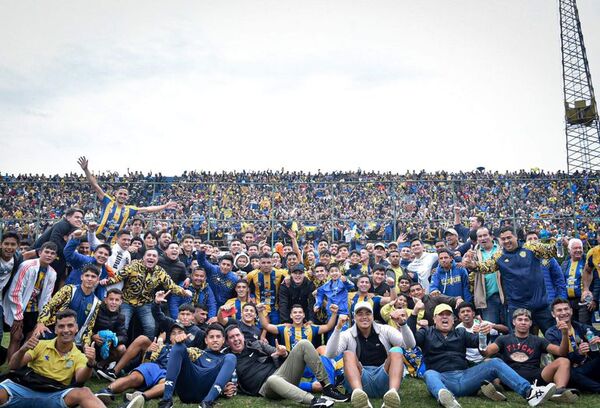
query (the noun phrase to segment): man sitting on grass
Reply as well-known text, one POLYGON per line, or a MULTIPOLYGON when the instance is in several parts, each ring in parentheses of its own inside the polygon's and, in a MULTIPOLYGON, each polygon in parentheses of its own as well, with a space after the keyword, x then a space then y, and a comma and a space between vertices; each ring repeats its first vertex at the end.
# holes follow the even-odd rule
POLYGON ((97 408, 104 407, 103 403, 93 395, 88 387, 80 388, 76 384, 82 384, 90 378, 95 361, 95 349, 85 344, 83 353, 75 346, 74 341, 78 329, 75 312, 67 309, 58 313, 56 319, 55 330, 56 338, 51 340, 41 340, 36 336, 31 336, 25 344, 12 355, 9 364, 10 370, 18 370, 26 366, 32 370, 26 375, 15 376, 0 383, 0 406, 28 407, 54 407, 58 408, 79 406, 83 408, 97 408), (35 377, 36 381, 30 381, 35 377))

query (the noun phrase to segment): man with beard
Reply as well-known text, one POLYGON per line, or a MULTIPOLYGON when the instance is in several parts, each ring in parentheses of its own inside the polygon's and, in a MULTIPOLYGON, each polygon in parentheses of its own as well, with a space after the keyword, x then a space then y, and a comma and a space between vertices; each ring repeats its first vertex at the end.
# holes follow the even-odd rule
MULTIPOLYGON (((184 263, 179 260, 180 247, 177 242, 171 241, 168 245, 163 255, 159 257, 158 265, 165 270, 172 281, 179 285, 185 286, 184 281, 186 284, 187 274, 187 270, 184 263)), ((185 298, 180 298, 178 299, 176 295, 171 295, 168 300, 168 306, 169 312, 174 319, 177 315, 179 305, 185 302, 185 298)))
POLYGON ((138 316, 142 325, 144 335, 150 339, 154 338, 155 332, 155 322, 152 316, 152 303, 154 299, 154 291, 160 287, 170 290, 177 295, 191 297, 191 292, 183 289, 174 282, 165 271, 164 269, 157 265, 158 261, 158 253, 156 249, 146 251, 141 261, 134 261, 115 276, 100 282, 101 285, 108 285, 123 281, 123 296, 124 302, 122 306, 123 313, 125 317, 125 325, 128 327, 134 314, 138 316))
MULTIPOLYGON (((420 328, 415 335, 417 345, 422 349, 427 370, 424 375, 425 382, 429 392, 444 408, 460 408, 460 404, 456 401, 455 397, 475 395, 481 387, 482 382, 486 381, 490 382, 497 378, 528 401, 530 406, 536 406, 551 398, 557 388, 553 383, 543 386, 532 385, 525 379, 520 376, 500 359, 493 359, 469 368, 466 356, 467 348, 478 347, 478 335, 462 329, 454 329, 454 316, 452 307, 446 304, 439 304, 434 311, 434 327, 420 328)), ((492 395, 484 392, 486 396, 492 395)))
POLYGON ((274 347, 261 342, 252 342, 246 343, 245 337, 237 326, 228 326, 226 333, 227 343, 230 352, 237 357, 238 387, 243 393, 254 396, 262 396, 268 399, 289 399, 301 404, 309 405, 313 408, 326 408, 333 405, 333 400, 342 401, 346 400, 345 396, 337 392, 330 382, 319 355, 312 344, 306 340, 300 340, 290 353, 281 345, 274 347), (306 366, 310 367, 323 386, 323 395, 331 399, 320 398, 302 390, 298 386, 306 366))

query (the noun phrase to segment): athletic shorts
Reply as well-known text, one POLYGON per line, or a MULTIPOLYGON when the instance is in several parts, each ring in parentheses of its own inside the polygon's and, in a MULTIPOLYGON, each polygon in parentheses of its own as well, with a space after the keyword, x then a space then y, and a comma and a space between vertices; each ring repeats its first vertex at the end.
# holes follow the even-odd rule
POLYGON ((166 369, 162 368, 157 364, 152 362, 146 362, 137 367, 132 371, 137 371, 143 376, 145 384, 145 388, 148 389, 159 383, 159 381, 166 377, 166 369))

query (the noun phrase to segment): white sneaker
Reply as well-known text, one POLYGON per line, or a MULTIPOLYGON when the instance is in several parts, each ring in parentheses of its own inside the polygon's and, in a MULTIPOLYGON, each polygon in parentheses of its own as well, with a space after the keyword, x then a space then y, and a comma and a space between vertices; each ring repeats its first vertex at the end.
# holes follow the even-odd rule
POLYGON ((135 398, 140 395, 143 395, 143 392, 139 391, 133 391, 135 392, 125 394, 125 398, 127 401, 131 401, 135 398))
POLYGON ((384 401, 380 408, 400 408, 400 397, 398 393, 395 389, 390 389, 385 394, 384 393, 383 400, 384 401))
POLYGON ((351 403, 353 407, 354 408, 373 408, 365 391, 361 389, 354 389, 351 396, 351 403))
POLYGON ((446 389, 441 389, 438 393, 438 401, 443 407, 448 408, 461 408, 461 406, 450 391, 446 389))
POLYGON ((529 406, 533 407, 537 406, 541 404, 552 397, 556 391, 556 387, 554 383, 550 383, 545 386, 537 386, 537 379, 532 386, 530 393, 527 399, 529 406))
POLYGON ((140 408, 144 407, 145 401, 143 395, 138 395, 129 402, 126 406, 126 408, 140 408))

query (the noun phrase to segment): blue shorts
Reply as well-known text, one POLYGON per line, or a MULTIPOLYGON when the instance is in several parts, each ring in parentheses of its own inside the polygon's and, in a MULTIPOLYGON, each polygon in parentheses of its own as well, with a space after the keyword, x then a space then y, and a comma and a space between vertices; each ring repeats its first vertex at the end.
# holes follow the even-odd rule
POLYGON ((64 401, 64 398, 73 388, 52 392, 43 392, 35 391, 7 379, 0 384, 0 387, 4 389, 8 393, 9 397, 8 401, 0 407, 29 408, 36 406, 55 408, 68 408, 64 401))
MULTIPOLYGON (((380 366, 363 366, 361 377, 362 386, 364 390, 370 398, 381 398, 389 389, 389 377, 384 368, 385 363, 380 366)), ((345 386, 347 390, 352 390, 352 388, 346 379, 345 381, 345 386)))
POLYGON ((166 369, 161 368, 159 365, 153 362, 146 362, 137 367, 132 371, 137 371, 143 376, 145 383, 146 389, 150 388, 159 383, 160 380, 166 378, 166 369))

